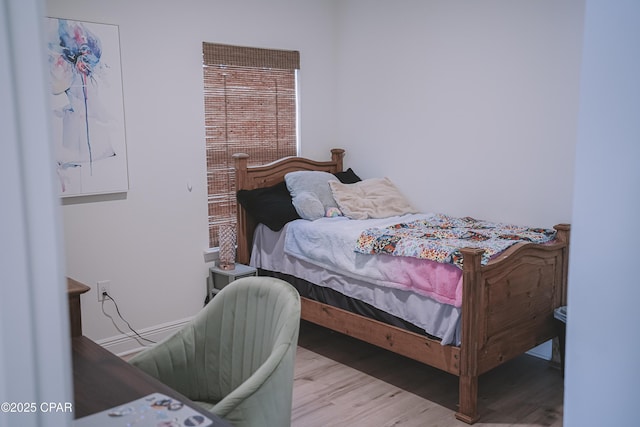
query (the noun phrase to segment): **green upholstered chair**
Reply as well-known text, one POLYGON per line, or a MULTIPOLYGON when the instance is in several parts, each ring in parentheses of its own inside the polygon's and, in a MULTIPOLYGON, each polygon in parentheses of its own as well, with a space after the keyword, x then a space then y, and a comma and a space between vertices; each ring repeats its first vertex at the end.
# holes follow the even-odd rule
POLYGON ((293 378, 300 319, 300 297, 294 288, 282 280, 266 277, 247 277, 236 280, 225 287, 194 318, 189 324, 172 336, 132 358, 131 363, 173 388, 211 412, 226 419, 236 426, 289 426, 291 421, 293 378))

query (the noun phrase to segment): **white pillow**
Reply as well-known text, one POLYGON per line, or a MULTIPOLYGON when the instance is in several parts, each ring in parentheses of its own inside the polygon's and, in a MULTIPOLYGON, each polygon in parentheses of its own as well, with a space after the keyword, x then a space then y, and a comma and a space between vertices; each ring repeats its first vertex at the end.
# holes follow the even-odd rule
POLYGON ((292 202, 299 216, 304 219, 313 220, 324 217, 325 213, 329 208, 337 206, 329 186, 329 182, 340 182, 332 173, 320 171, 298 171, 285 174, 285 181, 288 189, 292 197, 292 202))
POLYGON ((339 208, 344 215, 352 219, 384 218, 418 212, 409 202, 389 179, 385 178, 378 178, 368 179, 352 184, 343 184, 339 182, 328 182, 334 198, 339 208))

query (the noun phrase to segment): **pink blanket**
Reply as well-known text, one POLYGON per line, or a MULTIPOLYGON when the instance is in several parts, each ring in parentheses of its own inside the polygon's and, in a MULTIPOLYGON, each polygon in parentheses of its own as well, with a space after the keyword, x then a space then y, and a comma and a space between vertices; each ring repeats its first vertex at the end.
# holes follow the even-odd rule
POLYGON ((407 257, 400 257, 384 254, 379 254, 379 268, 389 286, 393 286, 404 290, 411 291, 430 297, 439 302, 448 304, 458 307, 462 305, 462 270, 453 265, 440 263, 429 260, 407 257))

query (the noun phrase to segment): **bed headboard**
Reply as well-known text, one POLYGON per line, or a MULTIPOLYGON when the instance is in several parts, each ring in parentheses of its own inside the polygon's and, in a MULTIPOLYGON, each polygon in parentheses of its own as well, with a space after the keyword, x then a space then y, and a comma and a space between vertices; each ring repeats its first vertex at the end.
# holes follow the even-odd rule
MULTIPOLYGON (((257 166, 248 166, 249 155, 244 153, 237 153, 233 155, 235 171, 236 190, 249 190, 272 186, 284 180, 284 175, 290 172, 303 170, 324 171, 332 173, 343 172, 343 165, 344 149, 334 148, 331 152, 331 161, 317 161, 300 157, 287 157, 268 164, 257 166)), ((237 204, 237 262, 245 264, 249 263, 253 239, 253 233, 257 224, 247 213, 243 207, 237 204)))

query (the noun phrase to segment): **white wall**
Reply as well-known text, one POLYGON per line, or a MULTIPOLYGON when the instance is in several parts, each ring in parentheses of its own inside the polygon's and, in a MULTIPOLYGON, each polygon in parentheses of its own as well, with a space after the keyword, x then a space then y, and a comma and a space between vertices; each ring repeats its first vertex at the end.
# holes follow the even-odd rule
POLYGON ((640 348, 638 328, 640 324, 640 290, 635 255, 640 234, 638 223, 640 216, 640 86, 640 2, 616 0, 606 2, 588 1, 585 22, 585 44, 581 86, 581 103, 576 161, 574 208, 569 283, 567 354, 565 384, 565 427, 638 426, 637 414, 640 348))
MULTIPOLYGON (((112 280, 111 292, 134 327, 143 329, 190 317, 201 307, 208 265, 202 259, 207 244, 205 171, 201 57, 201 41, 301 50, 301 136, 303 156, 327 160, 331 146, 347 148, 346 164, 364 177, 390 176, 420 209, 527 224, 548 226, 570 220, 583 6, 583 0, 523 2, 489 0, 481 2, 403 0, 399 2, 358 0, 339 1, 289 0, 150 1, 46 0, 49 16, 119 25, 120 34, 126 130, 131 190, 123 197, 108 196, 66 199, 63 207, 67 274, 94 287, 97 280, 112 280)), ((84 333, 97 340, 119 335, 102 312, 94 290, 83 297, 84 333)))
POLYGON ((202 41, 251 46, 301 50, 301 102, 303 154, 316 154, 306 147, 316 147, 325 156, 332 144, 335 125, 334 104, 334 3, 308 0, 244 1, 227 0, 209 1, 47 0, 48 16, 119 25, 130 187, 126 197, 107 196, 66 199, 64 203, 64 229, 67 274, 95 288, 82 297, 84 333, 97 340, 120 335, 101 311, 95 290, 97 280, 111 280, 111 291, 125 316, 136 329, 143 329, 189 317, 203 305, 208 265, 203 260, 203 252, 208 246, 202 75, 202 41))
POLYGON ((388 175, 420 209, 530 225, 547 226, 570 221, 574 149, 575 145, 584 0, 508 1, 414 0, 392 1, 351 0, 339 3, 340 36, 338 71, 339 144, 347 149, 347 163, 364 177, 388 175))

